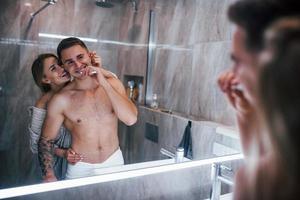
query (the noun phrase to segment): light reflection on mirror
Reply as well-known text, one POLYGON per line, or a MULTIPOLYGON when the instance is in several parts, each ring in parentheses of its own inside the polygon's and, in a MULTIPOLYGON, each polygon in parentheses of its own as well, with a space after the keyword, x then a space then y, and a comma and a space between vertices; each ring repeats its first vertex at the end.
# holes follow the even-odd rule
POLYGON ((137 177, 154 174, 167 172, 191 168, 198 167, 206 165, 211 165, 215 163, 221 163, 227 161, 231 161, 240 160, 245 157, 241 154, 235 154, 235 155, 219 157, 215 158, 201 160, 190 162, 184 162, 175 164, 159 163, 157 163, 162 161, 149 162, 146 167, 141 164, 136 164, 129 168, 125 170, 118 170, 113 173, 104 173, 101 175, 90 177, 83 178, 49 183, 39 184, 29 186, 25 186, 8 189, 4 189, 0 190, 0 199, 7 198, 16 197, 26 195, 39 193, 76 187, 89 185, 91 184, 102 183, 119 180, 137 177))

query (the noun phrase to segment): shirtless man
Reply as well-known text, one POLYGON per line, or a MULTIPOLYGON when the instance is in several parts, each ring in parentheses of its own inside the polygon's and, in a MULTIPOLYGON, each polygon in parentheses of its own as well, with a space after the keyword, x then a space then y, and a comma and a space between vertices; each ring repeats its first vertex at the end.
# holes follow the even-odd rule
POLYGON ((119 146, 117 131, 118 118, 127 125, 133 125, 137 119, 137 110, 134 104, 127 98, 125 89, 120 80, 115 77, 105 78, 104 74, 105 72, 102 68, 92 66, 91 60, 88 49, 84 43, 77 38, 66 38, 59 43, 57 50, 58 55, 64 67, 74 79, 72 82, 59 93, 55 95, 49 104, 47 115, 43 128, 42 136, 39 142, 39 155, 45 181, 55 181, 52 165, 53 156, 52 151, 53 141, 57 136, 59 128, 62 124, 72 133, 72 149, 83 157, 83 160, 74 165, 68 165, 66 178, 76 178, 95 174, 95 169, 125 164, 119 146))

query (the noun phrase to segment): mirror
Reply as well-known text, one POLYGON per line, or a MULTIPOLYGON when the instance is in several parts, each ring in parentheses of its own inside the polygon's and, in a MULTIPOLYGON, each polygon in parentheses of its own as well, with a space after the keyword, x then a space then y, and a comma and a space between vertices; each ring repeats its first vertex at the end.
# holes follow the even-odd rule
POLYGON ((0 32, 0 58, 1 62, 0 85, 0 153, 1 161, 0 172, 1 188, 13 187, 21 185, 40 183, 41 179, 37 156, 32 154, 29 148, 29 136, 28 129, 29 117, 27 108, 34 104, 40 95, 40 91, 33 82, 30 68, 34 59, 38 54, 48 52, 56 53, 56 48, 62 37, 69 36, 83 37, 89 49, 94 50, 102 57, 103 66, 116 74, 127 88, 129 81, 133 81, 136 89, 140 90, 141 99, 137 105, 138 111, 138 120, 135 125, 129 127, 119 122, 118 130, 120 146, 125 160, 125 165, 160 160, 164 160, 160 164, 167 164, 169 157, 165 155, 169 152, 174 154, 184 135, 186 126, 191 122, 191 130, 193 160, 203 159, 236 153, 240 152, 239 141, 236 133, 230 127, 234 127, 234 116, 232 111, 216 85, 217 75, 229 65, 229 53, 232 28, 226 18, 226 9, 231 1, 185 1, 181 0, 173 1, 158 0, 152 1, 140 0, 134 5, 124 0, 113 1, 113 7, 105 8, 97 6, 93 0, 87 1, 83 0, 59 1, 46 7, 35 15, 29 15, 38 11, 49 2, 35 0, 21 1, 2 0, 0 10, 0 17, 2 25, 0 32), (156 93, 156 104, 151 103, 156 93))

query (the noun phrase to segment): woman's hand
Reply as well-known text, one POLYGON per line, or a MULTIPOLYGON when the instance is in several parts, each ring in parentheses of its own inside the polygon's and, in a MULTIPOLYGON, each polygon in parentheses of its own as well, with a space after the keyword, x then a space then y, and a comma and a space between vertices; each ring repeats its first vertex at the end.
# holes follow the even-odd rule
POLYGON ((75 164, 83 159, 82 155, 81 155, 77 153, 71 148, 70 148, 66 150, 65 151, 65 157, 70 164, 75 165, 75 164))
POLYGON ((102 65, 102 61, 100 57, 100 56, 97 55, 95 51, 93 51, 89 53, 89 55, 91 59, 91 64, 96 67, 100 67, 101 69, 102 65))
POLYGON ((102 64, 102 60, 101 60, 100 56, 97 55, 95 51, 93 51, 89 53, 91 59, 91 63, 93 67, 99 67, 102 73, 105 78, 117 78, 117 76, 113 73, 103 68, 102 64))

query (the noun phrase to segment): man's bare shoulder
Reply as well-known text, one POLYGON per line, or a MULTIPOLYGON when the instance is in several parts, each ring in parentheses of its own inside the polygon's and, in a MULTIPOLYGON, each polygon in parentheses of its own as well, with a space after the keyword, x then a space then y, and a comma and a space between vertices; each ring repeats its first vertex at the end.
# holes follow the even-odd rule
POLYGON ((63 88, 62 88, 60 92, 63 92, 73 90, 74 86, 74 82, 71 82, 68 84, 63 88))
POLYGON ((58 104, 62 105, 63 104, 65 106, 69 105, 72 101, 71 100, 76 96, 77 96, 80 91, 75 88, 73 83, 70 83, 62 89, 62 90, 55 94, 51 101, 54 103, 52 104, 58 104))
POLYGON ((55 94, 52 98, 50 102, 49 106, 54 107, 52 106, 56 106, 63 107, 68 106, 69 103, 71 98, 72 98, 72 95, 73 91, 71 90, 61 90, 61 91, 55 94))
POLYGON ((57 98, 71 98, 71 97, 77 90, 75 88, 74 83, 71 83, 69 84, 62 89, 62 90, 58 92, 55 96, 57 96, 57 98))

